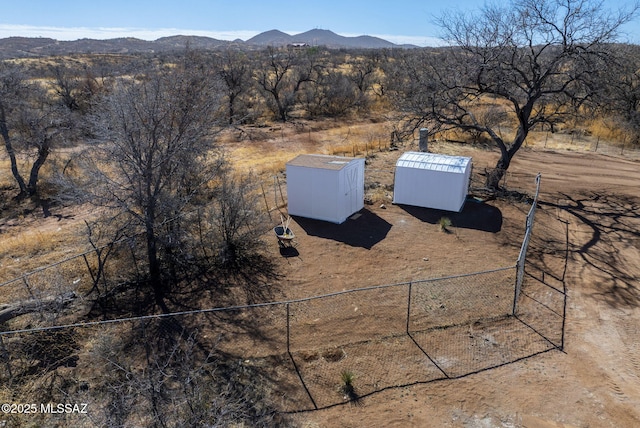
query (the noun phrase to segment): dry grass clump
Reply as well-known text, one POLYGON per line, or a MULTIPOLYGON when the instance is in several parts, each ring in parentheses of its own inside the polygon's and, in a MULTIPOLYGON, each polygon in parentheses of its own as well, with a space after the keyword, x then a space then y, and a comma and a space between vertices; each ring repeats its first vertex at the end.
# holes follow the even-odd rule
POLYGON ((448 233, 450 232, 449 228, 452 226, 452 222, 449 217, 443 216, 438 221, 438 228, 440 232, 448 233))
POLYGON ((56 249, 65 242, 66 238, 61 232, 61 228, 57 230, 49 231, 36 230, 32 231, 28 230, 11 236, 4 236, 0 243, 0 258, 10 257, 16 259, 23 257, 32 257, 48 253, 56 249))
POLYGON ((369 156, 372 154, 385 150, 389 148, 389 141, 379 137, 369 137, 371 138, 359 139, 361 140, 355 139, 350 143, 336 144, 331 146, 329 152, 334 155, 353 157, 364 156, 369 156))
POLYGON ((375 187, 371 187, 366 190, 365 198, 365 202, 371 204, 387 203, 391 203, 393 199, 392 191, 382 186, 377 186, 375 187))
MULTIPOLYGON (((86 215, 86 209, 78 207, 68 208, 50 207, 50 217, 45 217, 45 210, 35 202, 30 200, 6 202, 0 221, 0 282, 4 282, 23 275, 34 270, 60 261, 71 256, 79 254, 89 249, 85 232, 85 224, 79 219, 86 215)), ((13 189, 3 192, 6 198, 10 199, 13 189)))
MULTIPOLYGON (((302 122, 279 124, 259 129, 262 137, 259 141, 244 140, 240 141, 236 139, 238 131, 234 131, 234 135, 226 134, 221 140, 228 158, 237 170, 244 171, 251 171, 260 176, 272 176, 284 171, 286 163, 298 155, 312 153, 348 156, 366 156, 389 147, 389 133, 387 123, 377 123, 365 122, 356 124, 340 122, 327 121, 325 122, 302 122)), ((256 132, 253 127, 247 127, 245 135, 249 135, 256 132)))
POLYGON ((390 146, 390 130, 387 124, 381 123, 366 123, 365 124, 345 125, 339 126, 326 132, 324 138, 328 153, 335 155, 355 157, 360 156, 368 156, 373 153, 385 150, 390 146))
POLYGON ((590 134, 600 139, 615 142, 625 142, 628 136, 625 130, 615 118, 594 118, 586 124, 586 128, 590 134))
POLYGON ((78 252, 71 243, 75 238, 68 232, 60 228, 53 230, 28 230, 10 235, 4 234, 0 240, 0 277, 7 280, 33 270, 39 267, 56 262, 67 256, 78 252))
MULTIPOLYGON (((9 159, 0 158, 0 169, 6 173, 0 174, 0 188, 8 189, 14 186, 13 178, 10 173, 11 169, 9 159)), ((4 152, 1 154, 4 155, 4 152)))

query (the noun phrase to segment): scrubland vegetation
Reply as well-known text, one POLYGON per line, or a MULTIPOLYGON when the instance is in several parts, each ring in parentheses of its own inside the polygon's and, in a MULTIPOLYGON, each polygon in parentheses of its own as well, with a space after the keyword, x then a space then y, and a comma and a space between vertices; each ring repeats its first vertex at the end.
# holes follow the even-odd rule
MULTIPOLYGON (((85 297, 94 305, 65 313, 67 323, 218 306, 220 302, 197 292, 203 288, 233 294, 232 286, 254 284, 273 274, 270 262, 262 254, 260 236, 267 226, 260 188, 261 181, 282 170, 286 161, 297 153, 322 148, 335 155, 367 155, 413 138, 415 129, 428 126, 431 138, 481 144, 502 154, 495 173, 487 178, 487 189, 495 191, 518 148, 540 133, 581 133, 624 146, 640 145, 640 46, 617 44, 602 36, 629 18, 622 16, 572 40, 551 37, 551 29, 539 32, 543 10, 526 28, 488 14, 473 27, 446 17, 443 23, 456 47, 407 50, 330 50, 322 48, 273 48, 250 52, 237 51, 201 52, 188 49, 164 56, 90 55, 8 60, 0 64, 0 131, 5 149, 0 159, 2 203, 0 246, 0 278, 5 281, 70 255, 95 249, 94 284, 85 297), (81 217, 75 229, 35 228, 36 217, 46 221, 68 215, 81 217), (264 153, 260 143, 281 131, 281 151, 264 153), (488 32, 493 18, 494 28, 516 30, 510 43, 499 43, 506 34, 488 32), (118 272, 118 283, 105 281, 103 266, 118 272), (14 259, 30 259, 21 272, 13 267, 14 259), (128 242, 128 249, 109 247, 112 242, 128 242)), ((98 426, 247 426, 288 424, 262 399, 258 373, 242 373, 221 355, 201 349, 193 326, 161 326, 151 323, 145 327, 104 330, 98 338, 68 330, 20 337, 0 338, 0 401, 16 402, 37 396, 46 403, 62 391, 70 398, 91 394, 105 405, 98 426), (98 359, 92 385, 77 381, 64 370, 77 363, 78 357, 98 359), (19 345, 19 352, 5 350, 19 345)), ((14 317, 1 324, 4 330, 47 326, 47 316, 32 313, 14 317)), ((244 294, 254 301, 268 300, 268 291, 255 289, 244 294)), ((26 419, 10 419, 14 426, 30 426, 26 419)), ((2 304, 14 303, 7 294, 2 304)))

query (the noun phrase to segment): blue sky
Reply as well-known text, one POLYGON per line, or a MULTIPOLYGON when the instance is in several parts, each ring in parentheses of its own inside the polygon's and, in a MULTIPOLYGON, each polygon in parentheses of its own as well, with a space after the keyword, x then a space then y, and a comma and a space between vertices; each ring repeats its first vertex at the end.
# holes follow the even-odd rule
MULTIPOLYGON (((0 38, 14 36, 49 37, 64 41, 85 38, 104 39, 118 37, 135 37, 147 40, 154 40, 160 37, 179 34, 199 35, 228 40, 238 38, 245 40, 261 32, 276 29, 293 34, 316 28, 330 30, 345 36, 364 35, 379 36, 395 43, 411 43, 422 46, 436 44, 439 29, 433 23, 433 18, 448 9, 468 11, 479 8, 484 4, 485 0, 459 0, 437 1, 411 0, 318 0, 314 1, 294 0, 265 1, 261 0, 108 0, 13 0, 4 2, 0 19, 0 38)), ((625 27, 631 42, 640 44, 640 19, 625 27)), ((631 0, 607 0, 605 4, 611 9, 630 4, 631 0)), ((489 0, 498 3, 505 0, 489 0)))

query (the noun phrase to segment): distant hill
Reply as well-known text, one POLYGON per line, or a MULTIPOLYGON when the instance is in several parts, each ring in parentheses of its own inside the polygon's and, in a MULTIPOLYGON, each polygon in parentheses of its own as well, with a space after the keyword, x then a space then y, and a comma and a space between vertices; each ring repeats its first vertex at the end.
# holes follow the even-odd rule
POLYGON ((288 45, 294 43, 294 38, 290 35, 283 32, 279 30, 273 30, 267 31, 259 34, 247 40, 245 43, 249 45, 272 46, 279 46, 288 45))
POLYGON ((38 38, 16 37, 10 37, 8 38, 0 39, 0 58, 18 57, 40 55, 39 51, 44 46, 49 46, 54 45, 58 41, 48 38, 38 38))
POLYGON ((261 33, 247 40, 246 44, 250 45, 269 46, 279 46, 295 44, 304 44, 312 46, 325 46, 331 48, 380 48, 403 47, 417 47, 412 45, 398 45, 377 37, 369 36, 348 37, 339 35, 329 30, 316 29, 293 35, 289 35, 278 30, 273 30, 261 33))
POLYGON ((350 37, 342 36, 327 30, 314 29, 291 37, 313 46, 341 47, 360 48, 386 48, 397 47, 397 45, 377 37, 364 35, 355 37, 350 37))
POLYGON ((399 45, 377 37, 364 35, 353 37, 341 36, 329 30, 315 29, 309 31, 293 35, 289 35, 277 30, 273 30, 262 33, 246 41, 248 45, 273 46, 280 46, 288 44, 305 44, 311 46, 325 46, 331 48, 359 48, 363 49, 382 48, 417 48, 418 46, 407 44, 399 45))
MULTIPOLYGON (((157 45, 161 45, 166 48, 181 49, 188 45, 192 48, 208 50, 227 46, 231 44, 237 44, 238 41, 231 42, 202 36, 191 36, 177 35, 175 36, 165 37, 155 40, 153 43, 157 45)), ((241 40, 239 43, 243 43, 241 40)))
POLYGON ((116 53, 123 54, 164 52, 185 48, 187 45, 195 49, 213 50, 233 46, 250 49, 272 46, 277 47, 296 44, 314 46, 325 46, 329 48, 357 48, 361 49, 378 48, 416 48, 416 45, 398 45, 377 37, 369 36, 345 37, 328 30, 315 29, 298 34, 292 35, 273 29, 259 34, 245 41, 240 40, 226 41, 207 37, 183 35, 178 35, 160 38, 154 41, 149 41, 133 38, 119 38, 103 40, 89 39, 81 39, 73 41, 59 41, 54 39, 38 37, 33 38, 23 37, 12 37, 0 39, 0 59, 23 57, 33 57, 79 53, 116 53))

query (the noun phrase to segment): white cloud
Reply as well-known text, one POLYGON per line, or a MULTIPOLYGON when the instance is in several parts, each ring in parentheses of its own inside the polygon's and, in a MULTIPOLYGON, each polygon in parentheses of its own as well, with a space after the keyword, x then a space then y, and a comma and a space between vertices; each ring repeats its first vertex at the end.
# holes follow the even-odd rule
POLYGON ((443 40, 435 37, 421 36, 413 36, 391 35, 372 35, 378 37, 396 44, 411 44, 423 47, 428 46, 434 47, 437 46, 443 46, 444 44, 443 40))
MULTIPOLYGON (((238 39, 247 40, 261 32, 257 31, 246 30, 236 31, 209 31, 172 28, 150 29, 146 28, 92 27, 65 27, 0 24, 0 38, 4 38, 16 36, 27 37, 42 37, 51 38, 62 41, 75 40, 84 38, 99 39, 109 39, 123 37, 132 37, 144 40, 155 40, 162 37, 180 35, 206 36, 221 40, 233 40, 238 39)), ((411 44, 419 46, 439 46, 444 44, 439 38, 424 36, 412 36, 377 34, 370 34, 397 44, 411 44)), ((359 36, 361 34, 339 33, 341 35, 349 37, 359 36)), ((288 34, 297 34, 302 31, 284 31, 288 34)))
POLYGON ((153 29, 141 28, 128 28, 106 27, 101 28, 75 27, 32 26, 20 25, 0 24, 0 38, 17 36, 26 37, 45 37, 63 41, 80 39, 84 38, 99 39, 109 39, 123 37, 132 37, 144 40, 155 40, 162 37, 177 35, 189 35, 210 37, 222 40, 232 40, 239 39, 246 40, 254 36, 260 32, 256 31, 214 31, 192 30, 172 28, 153 29))
POLYGON ((347 37, 355 37, 363 35, 367 35, 380 38, 396 44, 410 44, 423 47, 428 46, 443 46, 445 43, 440 39, 435 37, 423 36, 410 36, 400 35, 378 34, 365 34, 345 33, 341 32, 337 34, 347 37))

